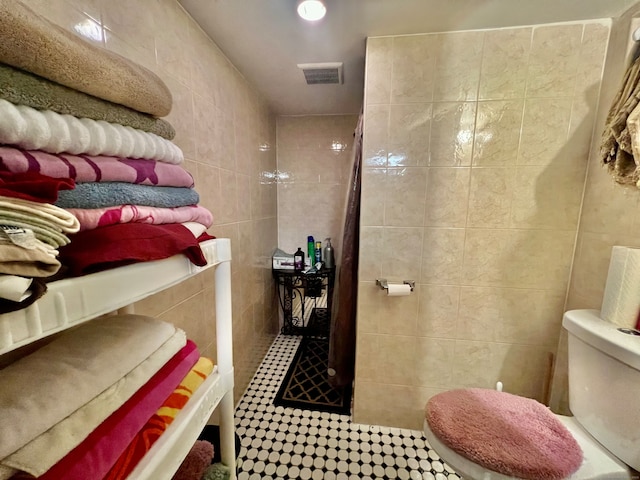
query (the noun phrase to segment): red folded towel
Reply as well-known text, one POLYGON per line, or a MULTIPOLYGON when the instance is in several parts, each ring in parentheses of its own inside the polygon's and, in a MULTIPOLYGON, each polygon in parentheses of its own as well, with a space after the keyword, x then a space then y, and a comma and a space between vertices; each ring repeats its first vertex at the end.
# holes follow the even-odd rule
POLYGON ((70 178, 61 178, 55 179, 36 172, 15 173, 3 171, 0 171, 0 196, 16 198, 43 203, 53 203, 58 200, 58 190, 70 190, 75 188, 75 182, 70 178))
POLYGON ((205 266, 207 262, 197 240, 187 228, 180 224, 155 225, 151 224, 129 223, 131 224, 117 224, 77 233, 69 236, 71 243, 61 248, 59 258, 60 262, 69 269, 65 274, 69 276, 80 276, 129 264, 167 258, 180 253, 185 254, 191 262, 198 266, 205 266))
POLYGON ((103 480, 123 480, 127 478, 139 462, 171 424, 187 403, 193 394, 202 384, 214 369, 212 361, 202 356, 198 362, 171 395, 138 433, 128 446, 103 480))

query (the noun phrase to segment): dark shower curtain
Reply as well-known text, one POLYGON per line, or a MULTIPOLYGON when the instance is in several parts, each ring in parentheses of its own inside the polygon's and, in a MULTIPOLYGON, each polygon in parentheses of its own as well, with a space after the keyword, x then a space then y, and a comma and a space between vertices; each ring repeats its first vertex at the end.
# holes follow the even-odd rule
POLYGON ((340 257, 338 277, 334 295, 329 344, 329 356, 328 363, 329 383, 336 388, 351 385, 354 377, 358 273, 359 235, 361 179, 362 147, 362 124, 363 116, 361 112, 354 134, 354 163, 350 179, 346 205, 341 257, 340 257))

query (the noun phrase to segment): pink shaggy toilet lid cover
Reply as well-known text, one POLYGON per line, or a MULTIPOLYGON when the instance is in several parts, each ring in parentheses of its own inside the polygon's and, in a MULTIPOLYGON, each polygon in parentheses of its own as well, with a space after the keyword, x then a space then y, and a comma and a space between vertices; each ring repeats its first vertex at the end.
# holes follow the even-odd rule
POLYGON ((431 397, 426 406, 426 419, 433 433, 448 447, 479 465, 499 473, 524 479, 539 480, 558 480, 568 477, 580 467, 583 457, 581 448, 571 434, 546 406, 534 400, 488 389, 471 388, 447 391, 431 397))

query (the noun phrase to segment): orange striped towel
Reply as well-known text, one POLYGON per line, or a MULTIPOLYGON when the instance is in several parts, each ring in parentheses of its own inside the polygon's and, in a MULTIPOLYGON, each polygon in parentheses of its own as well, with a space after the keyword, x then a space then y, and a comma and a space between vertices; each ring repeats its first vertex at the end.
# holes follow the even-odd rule
POLYGON ((179 412, 186 404, 192 395, 202 384, 207 377, 213 370, 213 362, 205 357, 201 357, 196 364, 164 403, 162 407, 153 415, 128 446, 105 477, 104 480, 118 480, 125 479, 157 440, 173 421, 179 412))

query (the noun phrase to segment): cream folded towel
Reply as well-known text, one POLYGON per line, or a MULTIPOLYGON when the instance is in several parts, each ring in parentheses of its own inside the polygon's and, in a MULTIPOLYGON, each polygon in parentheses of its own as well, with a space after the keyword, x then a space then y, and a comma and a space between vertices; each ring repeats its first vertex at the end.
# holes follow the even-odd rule
POLYGON ((19 360, 0 371, 0 458, 6 457, 48 430, 112 386, 138 366, 175 334, 176 328, 172 325, 154 318, 137 315, 125 315, 104 318, 83 324, 75 329, 67 331, 47 345, 28 356, 19 360))
POLYGON ((168 115, 172 105, 172 99, 170 91, 161 79, 151 71, 121 56, 90 43, 40 16, 17 0, 0 0, 0 62, 22 69, 73 89, 159 117, 168 115))
MULTIPOLYGON (((139 365, 109 388, 51 428, 0 462, 0 471, 23 470, 35 476, 42 475, 84 440, 90 433, 119 408, 175 355, 186 343, 186 333, 178 329, 170 338, 139 365)), ((58 390, 66 388, 73 389, 72 385, 59 384, 58 390)), ((129 317, 125 321, 136 321, 129 317)))
POLYGON ((34 202, 17 198, 0 196, 0 212, 10 210, 34 217, 47 222, 58 228, 65 233, 74 233, 79 231, 80 225, 78 219, 72 214, 61 208, 51 204, 34 202))
POLYGON ((157 135, 117 124, 59 114, 52 111, 40 111, 24 105, 15 105, 0 98, 0 144, 15 145, 28 150, 39 150, 51 153, 64 153, 112 156, 130 158, 140 158, 178 164, 183 161, 183 153, 177 145, 157 135))
POLYGON ((6 231, 9 229, 16 231, 30 231, 34 234, 36 239, 47 244, 52 248, 56 249, 69 244, 70 240, 65 234, 61 233, 59 229, 54 228, 45 222, 40 222, 36 219, 25 216, 21 216, 17 214, 8 214, 0 209, 0 228, 6 231))

